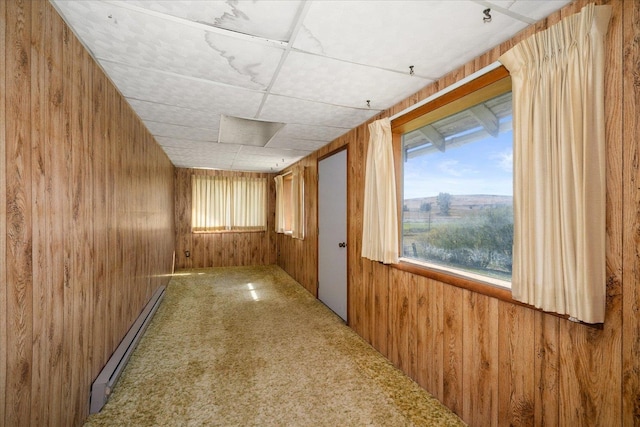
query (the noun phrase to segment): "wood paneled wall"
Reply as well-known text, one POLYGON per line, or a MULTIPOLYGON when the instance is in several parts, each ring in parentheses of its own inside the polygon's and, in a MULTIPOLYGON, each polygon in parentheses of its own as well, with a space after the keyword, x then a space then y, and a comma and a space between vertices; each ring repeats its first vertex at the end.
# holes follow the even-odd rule
POLYGON ((255 173, 176 168, 175 173, 175 198, 176 238, 176 268, 192 268, 257 265, 264 265, 275 264, 276 258, 275 207, 275 184, 273 179, 275 175, 266 173, 255 173), (194 174, 198 175, 221 176, 245 176, 266 177, 268 185, 267 231, 263 232, 237 233, 191 233, 191 205, 192 191, 191 178, 194 174), (190 256, 186 258, 185 251, 189 251, 190 256))
POLYGON ((0 1, 0 426, 80 426, 88 414, 90 385, 155 290, 168 281, 174 249, 173 190, 173 166, 122 97, 46 0, 0 1))
MULTIPOLYGON (((361 246, 365 163, 368 133, 365 123, 302 161, 313 170, 318 158, 342 146, 348 148, 348 313, 350 326, 401 369, 473 426, 505 425, 618 426, 640 425, 640 235, 637 231, 640 225, 640 92, 640 1, 604 0, 597 4, 612 4, 613 12, 606 41, 606 60, 607 216, 607 319, 601 329, 579 324, 548 314, 362 259, 361 246)), ((580 10, 589 0, 578 0, 451 73, 375 118, 391 116, 497 60, 500 55, 521 40, 580 10)), ((284 244, 279 239, 279 265, 295 277, 317 277, 317 242, 315 238, 302 242, 292 242, 296 247, 283 251, 284 244)), ((308 224, 317 224, 317 218, 307 218, 308 224)), ((316 194, 317 190, 307 186, 308 194, 316 194)))

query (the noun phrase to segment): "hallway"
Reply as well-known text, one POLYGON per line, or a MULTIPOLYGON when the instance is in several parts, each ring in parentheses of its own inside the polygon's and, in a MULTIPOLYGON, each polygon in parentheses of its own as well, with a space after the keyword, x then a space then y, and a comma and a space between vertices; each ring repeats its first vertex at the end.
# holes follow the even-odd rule
POLYGON ((130 425, 142 426, 163 425, 218 425, 363 426, 454 426, 463 424, 458 418, 392 365, 281 269, 275 266, 259 266, 183 270, 176 273, 169 283, 164 300, 102 412, 89 418, 85 426, 130 425))

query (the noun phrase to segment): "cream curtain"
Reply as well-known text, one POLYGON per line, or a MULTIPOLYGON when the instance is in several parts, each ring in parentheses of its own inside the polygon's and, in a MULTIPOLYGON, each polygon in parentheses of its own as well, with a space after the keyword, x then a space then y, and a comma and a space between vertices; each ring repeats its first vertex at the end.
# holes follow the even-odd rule
POLYGON ((604 104, 604 40, 610 16, 610 7, 592 4, 548 29, 523 41, 504 54, 500 60, 511 73, 513 89, 514 142, 514 240, 512 290, 513 298, 544 310, 565 314, 588 323, 604 322, 606 291, 605 241, 605 202, 606 198, 604 104))
POLYGON ((230 225, 232 230, 242 230, 249 231, 264 230, 266 225, 266 179, 254 177, 235 177, 228 180, 231 187, 231 223, 230 225))
POLYGON ((304 239, 305 233, 305 223, 304 200, 304 168, 296 168, 293 172, 291 194, 292 192, 292 202, 291 206, 292 210, 292 237, 299 239, 304 239))
POLYGON ((370 135, 366 161, 363 228, 362 247, 362 256, 375 261, 380 261, 384 263, 398 263, 398 228, 396 187, 391 128, 389 119, 385 118, 369 124, 370 135))
POLYGON ((291 232, 292 238, 304 239, 305 235, 304 184, 304 167, 297 166, 292 171, 285 181, 285 175, 279 175, 275 177, 276 187, 276 232, 280 233, 291 232))
POLYGON ((276 198, 275 221, 275 231, 278 233, 285 233, 285 202, 283 182, 283 175, 278 175, 274 178, 275 182, 276 198))
POLYGON ((209 231, 219 231, 227 229, 230 219, 228 214, 229 210, 229 198, 227 181, 225 177, 209 176, 200 176, 192 175, 192 230, 196 232, 209 231))
POLYGON ((266 229, 266 179, 255 177, 235 177, 192 175, 192 232, 210 232, 230 230, 245 231, 260 231, 266 229))

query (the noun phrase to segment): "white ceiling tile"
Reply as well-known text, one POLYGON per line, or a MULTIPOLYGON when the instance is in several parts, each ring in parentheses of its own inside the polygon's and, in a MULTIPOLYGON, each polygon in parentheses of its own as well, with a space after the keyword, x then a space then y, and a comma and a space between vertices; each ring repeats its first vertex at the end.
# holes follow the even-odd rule
POLYGON ((365 107, 368 99, 373 108, 381 109, 399 102, 432 82, 420 77, 346 62, 325 57, 298 52, 292 52, 288 56, 272 89, 272 93, 338 105, 359 108, 365 107))
POLYGON ((379 112, 379 110, 369 109, 359 109, 343 107, 280 96, 271 95, 267 99, 260 115, 260 119, 289 123, 327 126, 342 127, 348 130, 357 126, 379 112))
POLYGON ((271 157, 284 159, 285 162, 287 158, 297 158, 301 156, 305 156, 309 154, 309 151, 299 150, 294 150, 278 148, 248 146, 244 146, 240 149, 239 154, 243 156, 267 156, 271 157))
MULTIPOLYGON (((571 0, 548 0, 542 1, 520 0, 516 0, 510 5, 508 9, 513 12, 526 16, 534 21, 537 21, 546 17, 555 11, 563 7, 571 2, 571 0)), ((493 0, 489 3, 497 3, 493 0)))
POLYGON ((141 119, 175 125, 211 129, 213 133, 218 131, 220 123, 220 115, 216 113, 212 113, 180 107, 132 99, 128 99, 129 103, 141 119))
POLYGON ((402 2, 388 1, 362 2, 313 2, 307 14, 301 32, 294 44, 295 48, 306 51, 354 62, 409 73, 409 66, 413 65, 416 75, 435 79, 460 66, 524 28, 526 23, 498 13, 493 13, 493 21, 489 25, 482 22, 484 6, 470 1, 412 1, 402 2))
POLYGON ((253 117, 257 112, 264 95, 260 92, 218 85, 209 82, 151 71, 106 61, 101 64, 109 76, 126 98, 192 109, 210 113, 223 113, 241 117, 253 117))
POLYGON ((298 150, 304 150, 310 152, 312 152, 322 147, 329 143, 325 141, 320 141, 297 139, 289 138, 287 139, 275 139, 269 142, 266 147, 269 148, 280 148, 298 150))
POLYGON ((207 129, 176 125, 146 120, 144 122, 147 128, 155 138, 164 137, 200 141, 209 141, 213 142, 217 141, 217 131, 211 129, 207 129))
POLYGON ((206 142, 164 137, 159 137, 155 139, 164 149, 169 148, 176 150, 195 151, 203 153, 210 153, 225 156, 235 156, 241 147, 238 145, 222 144, 214 142, 206 142))
POLYGON ((228 1, 190 1, 182 0, 178 2, 172 2, 164 0, 127 0, 128 4, 196 22, 225 29, 236 32, 274 40, 288 41, 290 37, 296 15, 302 4, 300 0, 274 1, 267 0, 234 2, 228 1))
POLYGON ((108 3, 93 1, 59 1, 55 2, 67 19, 73 22, 75 30, 88 46, 96 58, 108 60, 145 68, 152 68, 173 73, 216 81, 227 84, 254 89, 264 89, 269 85, 283 53, 282 49, 222 35, 108 3))
POLYGON ((342 135, 346 133, 349 129, 337 127, 333 127, 313 125, 308 125, 289 123, 283 129, 274 139, 276 140, 288 138, 323 141, 330 142, 342 135))

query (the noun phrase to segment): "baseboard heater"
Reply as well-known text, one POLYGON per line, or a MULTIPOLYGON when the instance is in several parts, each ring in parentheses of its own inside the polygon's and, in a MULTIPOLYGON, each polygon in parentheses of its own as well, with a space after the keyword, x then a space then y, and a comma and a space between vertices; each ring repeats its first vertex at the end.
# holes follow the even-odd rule
POLYGON ((160 304, 164 296, 165 286, 161 286, 156 291, 112 355, 92 385, 90 399, 90 413, 93 414, 100 411, 107 401, 112 389, 127 363, 133 351, 138 343, 160 304))

